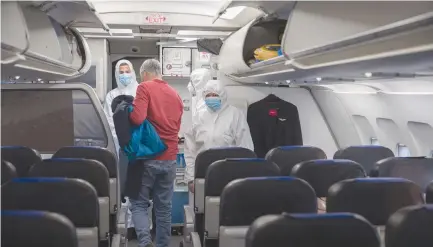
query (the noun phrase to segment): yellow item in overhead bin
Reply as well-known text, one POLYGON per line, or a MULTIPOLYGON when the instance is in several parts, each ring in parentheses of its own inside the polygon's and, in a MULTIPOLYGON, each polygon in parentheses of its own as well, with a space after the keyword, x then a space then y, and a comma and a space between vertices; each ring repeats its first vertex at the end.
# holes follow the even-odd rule
POLYGON ((281 46, 280 44, 266 44, 268 45, 264 45, 254 51, 254 56, 257 61, 262 61, 266 60, 279 56, 278 51, 280 50, 281 46))

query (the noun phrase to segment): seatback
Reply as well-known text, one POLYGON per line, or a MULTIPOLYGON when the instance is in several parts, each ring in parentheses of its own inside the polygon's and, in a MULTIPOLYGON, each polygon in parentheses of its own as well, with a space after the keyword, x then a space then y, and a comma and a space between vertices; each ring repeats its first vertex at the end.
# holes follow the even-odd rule
POLYGON ((219 227, 219 245, 229 247, 245 246, 245 235, 249 227, 258 217, 270 214, 280 214, 284 212, 293 213, 312 213, 316 212, 317 204, 316 196, 312 187, 304 180, 292 177, 257 177, 251 178, 238 179, 229 183, 224 189, 221 196, 219 227))
POLYGON ((25 247, 33 246, 56 247, 78 247, 78 242, 76 230, 72 222, 64 216, 53 212, 38 211, 5 210, 1 212, 1 222, 2 226, 1 230, 2 238, 1 242, 2 246, 25 247))
POLYGON ((433 158, 417 157, 391 157, 386 159, 381 160, 376 163, 373 174, 379 177, 399 177, 407 179, 414 182, 421 187, 424 192, 430 182, 433 181, 433 158))
POLYGON ((218 234, 219 222, 220 196, 223 191, 224 187, 232 181, 237 179, 250 177, 279 176, 280 172, 278 166, 272 162, 261 158, 240 158, 236 159, 228 159, 216 161, 210 165, 206 173, 205 190, 205 237, 212 239, 218 239, 218 234))
POLYGON ((61 177, 82 179, 90 183, 96 190, 98 196, 99 206, 99 231, 101 239, 108 239, 110 230, 109 213, 109 176, 106 167, 100 162, 95 160, 72 158, 56 158, 54 159, 46 159, 36 164, 30 169, 29 174, 30 177, 61 177))
POLYGON ((115 155, 107 149, 99 147, 70 146, 72 147, 64 147, 59 149, 53 156, 53 158, 79 158, 96 160, 102 163, 108 170, 110 187, 109 191, 110 195, 110 214, 116 214, 118 206, 120 203, 120 190, 118 182, 118 173, 117 160, 115 155))
POLYGON ((355 213, 363 216, 374 225, 378 226, 383 239, 383 227, 391 215, 401 208, 414 205, 423 204, 424 202, 423 194, 419 186, 408 180, 400 178, 360 178, 356 179, 351 179, 342 181, 335 184, 329 188, 327 200, 327 212, 346 212, 355 213))
POLYGON ((246 247, 296 247, 314 247, 318 246, 347 247, 380 247, 380 240, 373 226, 364 218, 358 215, 346 213, 334 213, 330 214, 294 214, 272 215, 263 216, 254 221, 248 230, 246 240, 246 247))
POLYGON ((433 245, 433 205, 418 205, 401 209, 391 216, 386 226, 385 242, 387 247, 403 247, 407 246, 430 247, 433 245))
POLYGON ((388 148, 383 146, 373 145, 364 145, 362 146, 350 146, 337 151, 334 155, 332 159, 346 159, 354 161, 360 164, 364 169, 367 173, 368 176, 374 167, 375 163, 380 160, 391 157, 394 157, 394 153, 388 148))
POLYGON ((2 160, 1 163, 1 185, 2 185, 7 182, 16 177, 17 177, 17 174, 15 166, 10 163, 10 162, 2 160))
POLYGON ((97 246, 99 241, 98 231, 99 217, 99 208, 97 194, 93 186, 81 179, 59 178, 15 178, 10 182, 1 187, 2 207, 3 210, 37 210, 54 212, 66 216, 76 227, 80 247, 90 247, 97 246))
POLYGON ((428 186, 426 192, 426 202, 430 204, 433 204, 433 180, 428 186))
POLYGON ((194 204, 195 220, 194 225, 195 231, 199 233, 202 242, 203 241, 204 223, 204 211, 205 195, 204 197, 205 178, 208 168, 212 163, 216 161, 221 160, 228 158, 255 158, 256 154, 251 150, 245 148, 237 147, 222 147, 220 148, 213 148, 200 152, 196 157, 194 169, 195 169, 194 176, 194 204))
POLYGON ((28 147, 20 146, 1 146, 1 156, 2 160, 9 161, 15 166, 18 177, 22 177, 26 176, 28 171, 32 165, 36 163, 41 161, 42 159, 38 151, 35 150, 28 147))
POLYGON ((326 212, 326 198, 328 193, 328 189, 334 184, 340 181, 353 178, 359 178, 366 177, 365 171, 360 164, 350 160, 313 160, 309 161, 305 161, 295 165, 292 170, 292 176, 300 178, 309 183, 313 188, 318 198, 318 212, 326 212))
POLYGON ((204 191, 205 177, 209 166, 214 162, 219 160, 223 160, 227 158, 256 158, 256 154, 251 150, 245 148, 237 147, 225 147, 221 148, 213 148, 200 152, 197 156, 195 162, 195 177, 195 186, 194 201, 195 213, 204 213, 204 191))
POLYGON ((293 167, 297 164, 304 161, 320 159, 326 159, 327 157, 324 151, 319 148, 311 146, 284 146, 278 147, 272 149, 267 153, 265 158, 273 162, 279 166, 281 171, 281 175, 286 176, 290 176, 293 167))

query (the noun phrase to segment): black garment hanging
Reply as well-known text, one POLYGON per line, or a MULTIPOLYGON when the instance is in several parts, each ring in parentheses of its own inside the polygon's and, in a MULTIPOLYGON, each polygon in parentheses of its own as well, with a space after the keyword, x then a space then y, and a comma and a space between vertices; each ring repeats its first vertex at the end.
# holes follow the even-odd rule
POLYGON ((247 119, 254 145, 254 150, 258 157, 264 158, 267 152, 273 148, 280 146, 303 145, 302 135, 298 111, 296 106, 288 102, 281 99, 273 94, 271 94, 261 100, 254 103, 248 106, 247 119))

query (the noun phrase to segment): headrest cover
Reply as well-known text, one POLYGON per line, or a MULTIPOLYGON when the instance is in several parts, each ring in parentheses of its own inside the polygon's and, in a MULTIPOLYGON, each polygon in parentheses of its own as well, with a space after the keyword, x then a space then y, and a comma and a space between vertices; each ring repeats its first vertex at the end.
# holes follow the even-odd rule
POLYGON ((26 176, 28 171, 32 165, 42 160, 42 159, 38 151, 35 150, 28 147, 20 146, 1 146, 1 156, 2 160, 9 161, 15 166, 16 170, 18 176, 26 176))
POLYGON ((278 166, 272 162, 267 160, 260 160, 258 161, 254 159, 252 160, 248 159, 243 161, 237 160, 222 160, 212 163, 209 167, 207 171, 205 185, 205 196, 220 196, 225 186, 230 182, 236 179, 243 178, 251 177, 274 176, 279 176, 280 172, 278 166))
POLYGON ((338 182, 346 179, 357 178, 361 178, 366 176, 365 172, 361 165, 353 161, 347 160, 314 160, 310 161, 306 161, 298 164, 292 169, 292 176, 297 177, 303 179, 309 183, 314 189, 316 193, 317 197, 326 197, 328 193, 328 189, 334 184, 338 182))
POLYGON ((408 180, 397 178, 387 179, 389 178, 360 178, 358 179, 351 179, 339 182, 331 187, 328 192, 327 203, 327 212, 349 212, 361 215, 375 225, 385 225, 390 215, 403 207, 425 203, 420 187, 408 180))
POLYGON ((40 211, 34 211, 6 210, 1 212, 2 236, 2 245, 5 246, 24 247, 33 246, 51 246, 74 247, 78 246, 78 241, 75 227, 69 219, 62 215, 56 213, 40 211), (23 233, 25 233, 25 237, 23 237, 23 233))
POLYGON ((299 213, 310 213, 317 212, 317 198, 314 191, 308 183, 300 179, 291 177, 258 177, 254 178, 247 178, 235 180, 231 182, 225 187, 221 196, 220 207, 220 225, 227 226, 239 226, 250 225, 256 219, 261 216, 269 214, 279 214, 284 212, 299 213))
POLYGON ((76 158, 91 159, 96 160, 102 163, 107 169, 109 173, 110 178, 117 178, 117 162, 116 157, 113 153, 108 150, 104 148, 97 147, 70 146, 72 147, 64 147, 59 149, 51 158, 76 158))
POLYGON ((433 180, 428 186, 426 192, 426 202, 429 204, 433 204, 433 180))
POLYGON ((373 173, 380 177, 399 177, 407 179, 414 182, 420 186, 422 190, 425 190, 430 182, 433 181, 433 158, 415 157, 391 157, 389 158, 378 161, 376 165, 373 173))
POLYGON ((375 145, 367 145, 363 146, 351 146, 340 150, 335 153, 333 159, 346 159, 354 161, 362 165, 364 169, 368 175, 374 167, 375 163, 380 160, 390 157, 394 157, 394 153, 390 149, 386 147, 375 145))
POLYGON ((319 148, 310 146, 286 146, 282 147, 278 147, 270 150, 266 155, 266 159, 270 160, 277 164, 280 168, 282 175, 286 176, 290 176, 293 167, 298 163, 310 160, 323 159, 327 159, 326 155, 323 150, 319 148))
POLYGON ((386 247, 402 247, 407 246, 428 247, 433 245, 433 205, 418 205, 401 209, 391 216, 386 227, 385 238, 386 247))
POLYGON ((377 232, 367 220, 360 216, 349 214, 309 214, 305 215, 269 215, 258 218, 250 227, 246 236, 246 247, 261 247, 265 246, 280 247, 285 247, 289 246, 304 247, 329 246, 336 247, 380 247, 380 241, 377 232))
POLYGON ((235 147, 229 147, 225 148, 216 148, 203 151, 198 154, 196 158, 195 165, 195 178, 205 178, 208 167, 214 162, 230 158, 256 158, 255 153, 251 150, 245 148, 235 147))

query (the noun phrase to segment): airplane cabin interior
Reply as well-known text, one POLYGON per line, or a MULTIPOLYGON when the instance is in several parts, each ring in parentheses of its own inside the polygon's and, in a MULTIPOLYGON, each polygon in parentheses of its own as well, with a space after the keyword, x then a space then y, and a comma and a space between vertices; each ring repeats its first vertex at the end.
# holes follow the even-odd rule
MULTIPOLYGON (((109 92, 120 88, 116 63, 128 59, 138 84, 142 83, 141 65, 148 59, 157 59, 161 66, 161 76, 178 94, 183 104, 171 208, 171 238, 167 246, 157 240, 161 235, 160 220, 155 200, 147 206, 149 231, 156 247, 314 247, 322 246, 347 247, 432 247, 433 241, 433 1, 246 1, 228 0, 188 1, 117 1, 83 0, 79 1, 1 1, 1 217, 2 245, 7 247, 38 246, 87 247, 139 247, 143 236, 132 226, 130 204, 124 194, 128 166, 132 165, 121 149, 105 106, 109 92), (203 123, 195 121, 196 101, 188 89, 194 71, 205 69, 210 75, 208 82, 218 83, 227 95, 227 105, 234 107, 246 124, 254 149, 239 145, 215 146, 197 153, 192 165, 194 176, 191 182, 186 179, 187 138, 190 130, 203 123)), ((211 111, 204 105, 201 111, 211 111)))

